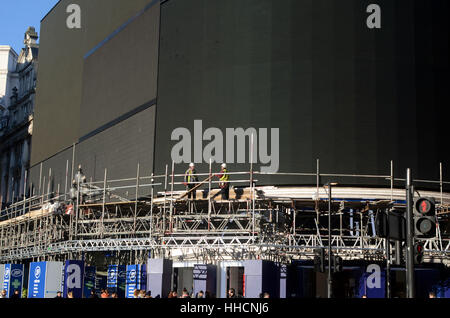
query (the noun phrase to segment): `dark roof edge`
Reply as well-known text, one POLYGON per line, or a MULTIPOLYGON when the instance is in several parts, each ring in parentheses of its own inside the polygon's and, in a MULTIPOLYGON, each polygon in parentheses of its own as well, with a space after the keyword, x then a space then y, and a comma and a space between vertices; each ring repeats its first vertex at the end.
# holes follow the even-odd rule
POLYGON ((42 23, 45 18, 53 11, 56 6, 58 6, 58 4, 63 0, 59 0, 49 11, 41 20, 40 22, 42 23))

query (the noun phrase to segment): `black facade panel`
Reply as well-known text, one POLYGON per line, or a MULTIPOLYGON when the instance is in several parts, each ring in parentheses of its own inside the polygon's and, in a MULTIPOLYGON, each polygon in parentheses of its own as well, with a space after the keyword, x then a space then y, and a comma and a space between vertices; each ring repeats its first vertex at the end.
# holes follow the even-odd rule
POLYGON ((126 27, 100 47, 85 57, 83 77, 83 87, 81 109, 80 130, 79 134, 80 138, 88 134, 99 127, 132 110, 156 98, 158 57, 159 23, 159 6, 155 5, 130 22, 126 27))
MULTIPOLYGON (((140 165, 140 177, 148 177, 152 174, 153 160, 153 150, 155 111, 155 107, 151 107, 89 139, 75 145, 74 175, 76 173, 77 167, 81 165, 88 182, 100 182, 97 186, 103 187, 102 181, 104 180, 105 169, 107 169, 107 180, 116 180, 137 177, 137 166, 140 165)), ((73 148, 69 148, 42 163, 41 193, 57 192, 59 184, 60 193, 64 193, 66 181, 66 167, 68 163, 68 188, 71 184, 73 148), (48 181, 51 174, 51 184, 49 190, 48 181), (46 181, 44 186, 44 176, 46 181)), ((39 194, 40 164, 31 168, 30 180, 35 190, 35 194, 39 194)), ((134 198, 136 190, 132 187, 128 189, 115 191, 113 193, 129 198, 134 198)), ((112 187, 130 185, 130 182, 126 183, 115 182, 108 184, 112 187)), ((149 187, 140 188, 140 195, 149 194, 149 187)), ((140 184, 151 182, 147 181, 140 184)))
MULTIPOLYGON (((129 21, 150 4, 154 4, 152 9, 159 15, 159 0, 135 0, 131 1, 119 0, 61 0, 41 22, 40 49, 33 137, 32 143, 31 164, 33 166, 51 157, 79 140, 80 133, 95 126, 94 120, 81 111, 82 103, 82 91, 85 78, 85 72, 89 72, 85 64, 85 55, 129 21), (70 4, 79 5, 81 12, 81 29, 68 29, 66 22, 70 14, 65 12, 70 4)), ((152 56, 151 47, 155 42, 141 42, 141 38, 147 39, 154 35, 155 30, 145 28, 141 30, 134 30, 136 34, 130 37, 136 41, 125 43, 121 50, 113 51, 109 50, 107 56, 102 52, 106 62, 110 62, 106 69, 97 69, 100 82, 102 76, 111 75, 113 69, 117 72, 112 75, 129 75, 130 70, 123 70, 124 74, 120 74, 122 61, 116 61, 123 54, 128 53, 126 59, 141 59, 142 49, 148 49, 147 55, 152 56)), ((105 113, 97 112, 94 117, 100 124, 111 119, 105 113)), ((120 93, 113 84, 108 92, 98 90, 98 94, 103 96, 109 94, 113 89, 120 93)), ((140 106, 141 104, 134 105, 130 97, 130 104, 122 105, 124 109, 131 109, 140 106)), ((148 63, 156 63, 152 60, 146 59, 141 62, 144 69, 148 63)), ((145 87, 148 93, 152 88, 150 80, 145 87)), ((124 83, 133 83, 132 79, 122 78, 124 83)), ((131 86, 128 93, 137 95, 131 86)), ((110 83, 114 83, 118 78, 110 78, 110 83)), ((109 44, 110 48, 115 49, 114 45, 109 44)), ((145 20, 149 24, 156 22, 145 20)), ((96 105, 96 109, 104 109, 96 105)))

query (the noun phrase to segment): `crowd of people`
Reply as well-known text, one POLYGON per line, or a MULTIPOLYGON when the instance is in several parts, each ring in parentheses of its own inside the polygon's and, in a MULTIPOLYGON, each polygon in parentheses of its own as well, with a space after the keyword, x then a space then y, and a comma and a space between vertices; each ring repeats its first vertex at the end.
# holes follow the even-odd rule
MULTIPOLYGON (((216 295, 211 293, 208 291, 205 292, 202 290, 195 294, 191 293, 185 288, 181 292, 180 296, 176 290, 171 290, 167 297, 168 298, 216 298, 216 295)), ((106 289, 102 289, 99 296, 93 288, 90 294, 87 298, 93 299, 94 298, 120 298, 117 292, 110 292, 106 289)), ((149 298, 153 298, 151 291, 135 289, 133 293, 133 298, 140 299, 149 298)), ((236 294, 235 288, 230 288, 227 293, 227 298, 243 298, 243 296, 236 294)), ((0 298, 7 298, 7 291, 3 289, 0 293, 0 298)), ((11 298, 21 298, 18 290, 15 290, 11 298)), ((270 298, 270 295, 266 292, 260 294, 260 298, 270 298)), ((58 291, 55 298, 64 298, 62 292, 58 291)), ((67 298, 74 298, 74 295, 72 291, 67 292, 67 298)), ((159 294, 154 298, 161 298, 159 294)))

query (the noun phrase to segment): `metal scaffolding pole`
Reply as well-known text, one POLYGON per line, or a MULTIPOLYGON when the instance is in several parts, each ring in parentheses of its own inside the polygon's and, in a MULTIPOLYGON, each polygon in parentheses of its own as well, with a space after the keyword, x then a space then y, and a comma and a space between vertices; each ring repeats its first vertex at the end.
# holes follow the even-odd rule
POLYGON ((386 248, 385 246, 386 252, 386 295, 388 299, 391 298, 391 288, 390 271, 391 255, 390 244, 390 240, 389 231, 387 231, 388 234, 386 240, 385 238, 385 242, 386 248))
POLYGON ((171 191, 170 208, 170 215, 169 219, 170 227, 169 226, 171 234, 173 230, 173 200, 174 182, 174 161, 172 161, 172 167, 171 184, 171 191))
POLYGON ((167 196, 168 178, 168 165, 166 165, 165 170, 165 177, 164 194, 164 198, 163 215, 163 235, 165 234, 166 228, 166 204, 167 196))
POLYGON ((104 226, 105 208, 106 198, 107 180, 107 169, 105 168, 104 174, 103 189, 102 206, 101 225, 101 237, 102 239, 105 231, 104 226))
POLYGON ((150 215, 150 239, 152 238, 153 234, 153 213, 154 195, 154 173, 152 173, 151 176, 151 198, 150 215))
POLYGON ((208 231, 210 231, 211 221, 211 192, 212 184, 211 186, 212 172, 212 158, 210 158, 209 165, 209 172, 208 191, 208 231))
POLYGON ((138 205, 139 193, 139 187, 140 169, 140 165, 138 162, 137 168, 136 187, 135 206, 133 224, 133 233, 135 236, 136 232, 136 222, 138 205))
POLYGON ((391 159, 391 167, 390 171, 391 170, 390 174, 391 174, 390 180, 391 194, 391 203, 393 200, 393 196, 394 180, 394 163, 391 159))
POLYGON ((68 179, 68 172, 69 166, 69 162, 67 159, 66 163, 66 167, 65 182, 64 199, 66 201, 67 201, 68 179))
POLYGON ((76 180, 77 187, 76 192, 77 195, 76 200, 75 219, 75 225, 74 238, 77 239, 78 233, 78 226, 79 212, 80 186, 80 178, 77 177, 76 180))
POLYGON ((71 180, 75 179, 74 178, 74 171, 75 157, 76 145, 74 142, 72 149, 72 156, 71 173, 71 180))
POLYGON ((328 294, 327 292, 328 298, 332 298, 332 276, 331 272, 332 262, 332 250, 331 246, 332 244, 331 239, 332 241, 331 226, 331 197, 332 199, 331 190, 332 192, 331 187, 332 189, 331 183, 328 183, 328 285, 328 294))
POLYGON ((252 133, 251 137, 250 158, 250 184, 251 188, 250 189, 251 193, 252 207, 252 236, 254 240, 255 232, 255 199, 253 175, 253 152, 254 140, 254 136, 252 133))

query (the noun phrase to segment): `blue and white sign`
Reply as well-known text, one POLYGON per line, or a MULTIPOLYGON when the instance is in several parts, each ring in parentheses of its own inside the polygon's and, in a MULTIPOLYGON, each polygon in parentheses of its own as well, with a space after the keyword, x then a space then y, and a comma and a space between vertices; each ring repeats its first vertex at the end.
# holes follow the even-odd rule
POLYGON ((3 287, 4 273, 5 266, 4 264, 0 264, 0 289, 2 285, 3 287))
POLYGON ((6 264, 4 267, 3 282, 2 291, 3 289, 7 291, 7 294, 9 294, 8 291, 10 280, 10 270, 11 272, 10 266, 11 266, 10 264, 6 264))
POLYGON ((126 278, 127 275, 126 270, 126 266, 122 265, 109 265, 108 267, 107 286, 109 292, 111 293, 116 292, 121 299, 125 296, 126 278))
POLYGON ((134 290, 137 289, 142 290, 146 290, 146 266, 144 265, 128 265, 127 268, 126 292, 126 298, 134 298, 134 290))
POLYGON ((72 261, 68 260, 70 261, 66 261, 64 268, 64 281, 63 294, 66 299, 68 292, 72 292, 74 298, 83 298, 83 286, 84 274, 85 266, 84 261, 72 261))
POLYGON ((28 298, 45 298, 45 293, 46 271, 47 263, 45 262, 30 263, 29 277, 28 298))
POLYGON ((87 298, 91 295, 92 290, 96 291, 96 268, 93 266, 85 266, 83 292, 84 297, 87 298))
POLYGON ((36 262, 30 264, 28 287, 28 298, 52 298, 56 297, 58 291, 62 291, 61 287, 63 283, 63 262, 36 262))
POLYGON ((360 279, 359 290, 359 296, 361 297, 365 295, 369 298, 385 298, 385 287, 386 289, 385 273, 378 264, 371 264, 367 266, 366 272, 363 273, 360 279))

